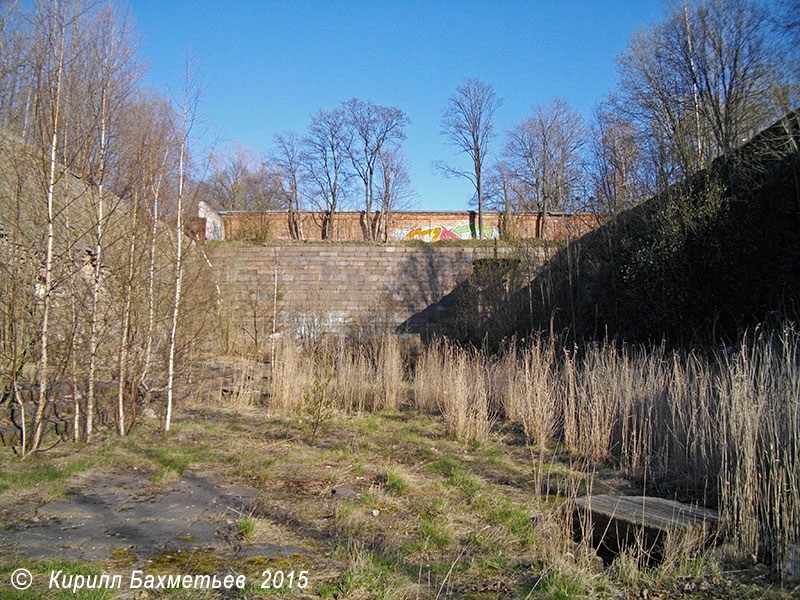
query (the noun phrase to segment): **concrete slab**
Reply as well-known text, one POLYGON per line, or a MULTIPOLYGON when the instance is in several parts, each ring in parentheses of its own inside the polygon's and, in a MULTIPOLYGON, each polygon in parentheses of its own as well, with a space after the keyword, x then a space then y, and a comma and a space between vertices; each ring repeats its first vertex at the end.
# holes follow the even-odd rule
POLYGON ((691 545, 701 547, 714 540, 719 517, 716 511, 667 499, 645 496, 621 496, 600 494, 578 498, 574 501, 573 522, 576 536, 590 538, 593 545, 605 560, 611 560, 624 549, 633 545, 643 549, 654 562, 661 560, 661 551, 667 534, 684 538, 687 549, 691 545))
POLYGON ((61 517, 95 517, 100 514, 109 514, 129 500, 131 496, 115 493, 84 494, 80 493, 71 497, 54 501, 40 507, 37 511, 38 515, 61 517))
POLYGON ((238 539, 235 521, 238 515, 257 505, 261 491, 245 486, 220 487, 212 477, 183 476, 164 493, 154 493, 146 474, 102 476, 82 484, 82 489, 42 506, 33 514, 18 516, 0 531, 0 555, 19 555, 34 559, 57 558, 66 560, 95 562, 112 558, 114 550, 127 549, 131 556, 141 560, 163 553, 167 548, 179 551, 210 550, 221 553, 249 556, 284 556, 303 551, 301 548, 285 547, 278 538, 273 543, 251 544, 238 539))

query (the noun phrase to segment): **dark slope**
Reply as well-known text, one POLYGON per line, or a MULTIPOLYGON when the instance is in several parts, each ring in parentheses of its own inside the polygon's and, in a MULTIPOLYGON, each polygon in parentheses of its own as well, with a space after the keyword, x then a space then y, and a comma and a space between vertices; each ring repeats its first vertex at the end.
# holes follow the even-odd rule
POLYGON ((668 340, 672 344, 734 339, 740 330, 772 318, 798 315, 800 293, 800 126, 796 110, 754 138, 731 156, 718 158, 708 169, 637 206, 566 246, 539 272, 530 285, 519 292, 502 313, 487 324, 491 339, 538 330, 565 332, 576 341, 609 337, 636 342, 668 340))

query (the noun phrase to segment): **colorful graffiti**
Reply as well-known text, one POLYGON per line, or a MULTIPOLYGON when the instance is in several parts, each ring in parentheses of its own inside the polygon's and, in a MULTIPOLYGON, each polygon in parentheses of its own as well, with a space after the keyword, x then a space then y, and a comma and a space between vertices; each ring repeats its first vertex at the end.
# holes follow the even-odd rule
POLYGON ((407 232, 403 237, 407 240, 420 240, 428 242, 433 241, 437 241, 441 239, 460 239, 457 235, 445 227, 439 226, 425 229, 418 227, 407 232))
MULTIPOLYGON (((461 223, 454 227, 436 226, 425 228, 417 227, 408 231, 398 231, 394 233, 394 237, 398 239, 413 240, 420 240, 426 242, 431 242, 441 240, 467 240, 477 236, 477 228, 469 223, 461 223)), ((483 226, 483 239, 494 239, 500 236, 496 227, 492 225, 483 226)))

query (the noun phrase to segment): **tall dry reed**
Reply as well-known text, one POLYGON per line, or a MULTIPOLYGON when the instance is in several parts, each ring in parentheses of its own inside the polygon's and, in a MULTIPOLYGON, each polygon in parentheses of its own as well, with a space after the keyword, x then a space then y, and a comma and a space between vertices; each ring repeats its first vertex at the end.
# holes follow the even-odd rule
POLYGON ((338 408, 350 412, 360 412, 366 409, 372 409, 376 385, 373 361, 362 348, 356 347, 355 348, 340 344, 333 350, 335 370, 332 386, 338 408))
POLYGON ((404 360, 402 350, 397 340, 388 336, 366 345, 348 344, 341 340, 319 344, 313 347, 304 346, 292 340, 282 340, 276 347, 270 403, 275 409, 296 412, 302 407, 305 390, 312 385, 315 373, 330 372, 329 392, 335 408, 349 412, 359 412, 365 410, 395 410, 400 406, 405 385, 404 360))
POLYGON ((272 367, 272 377, 269 403, 271 408, 282 411, 291 412, 298 412, 304 401, 304 392, 312 385, 313 362, 302 348, 291 339, 282 339, 275 347, 275 361, 272 367))
POLYGON ((605 344, 563 351, 563 355, 543 350, 539 342, 524 350, 514 348, 496 361, 496 392, 501 395, 507 417, 523 426, 530 442, 541 448, 541 443, 555 433, 569 451, 595 461, 613 462, 624 474, 645 480, 649 484, 718 505, 728 533, 745 555, 758 556, 772 562, 784 573, 797 573, 800 549, 800 334, 790 327, 775 335, 762 333, 745 338, 740 347, 701 357, 694 353, 667 352, 663 347, 644 349, 605 344))
MULTIPOLYGON (((667 351, 664 347, 634 348, 609 343, 565 350, 544 339, 510 347, 497 357, 439 342, 421 351, 413 375, 413 398, 416 409, 443 417, 450 436, 466 441, 485 440, 497 413, 521 425, 531 446, 543 454, 553 441, 561 441, 568 451, 591 461, 613 463, 626 475, 645 480, 647 484, 718 505, 726 530, 744 553, 773 561, 784 574, 797 569, 800 542, 800 333, 788 327, 780 333, 751 335, 737 348, 706 355, 667 351)), ((393 410, 401 404, 405 382, 403 356, 396 341, 387 339, 362 346, 337 345, 311 351, 283 341, 279 346, 273 377, 272 402, 278 409, 297 410, 309 385, 309 374, 319 372, 320 361, 333 366, 331 389, 338 410, 393 410)))
POLYGON ((397 339, 393 336, 385 336, 380 339, 378 347, 375 369, 377 382, 377 386, 373 404, 373 409, 393 411, 398 409, 403 399, 403 393, 405 389, 405 367, 402 349, 397 339))
POLYGON ((414 397, 417 408, 424 411, 441 413, 444 417, 449 434, 457 439, 471 442, 487 439, 490 428, 488 360, 483 353, 458 348, 446 343, 439 343, 428 347, 419 358, 414 380, 414 397))
POLYGON ((736 352, 720 354, 717 358, 720 375, 717 384, 719 403, 717 414, 719 442, 721 455, 720 484, 720 506, 730 531, 746 553, 771 559, 782 574, 797 574, 800 570, 800 333, 787 327, 778 335, 759 334, 744 340, 736 352))
POLYGON ((510 344, 498 360, 492 372, 492 387, 496 401, 503 413, 509 420, 521 424, 530 445, 541 452, 545 451, 560 425, 562 416, 559 410, 555 380, 554 345, 539 337, 536 341, 521 349, 514 343, 510 344))

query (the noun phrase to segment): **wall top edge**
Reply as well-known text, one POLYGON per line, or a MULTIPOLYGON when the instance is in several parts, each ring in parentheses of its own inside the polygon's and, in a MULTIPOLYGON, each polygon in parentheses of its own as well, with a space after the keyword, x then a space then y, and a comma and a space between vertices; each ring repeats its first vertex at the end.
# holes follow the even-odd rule
MULTIPOLYGON (((455 216, 461 216, 478 215, 477 211, 463 210, 465 211, 396 211, 391 213, 395 218, 408 216, 412 217, 428 215, 442 216, 446 215, 455 216)), ((241 210, 216 210, 215 212, 220 215, 251 214, 265 214, 288 215, 288 211, 284 210, 271 210, 263 211, 241 210)), ((596 216, 598 213, 587 211, 568 212, 560 211, 547 211, 547 216, 596 216)), ((511 213, 511 217, 539 216, 542 212, 538 212, 515 212, 511 213)), ((365 211, 337 211, 336 216, 356 215, 360 215, 365 211)), ((491 211, 483 211, 483 217, 499 217, 503 215, 503 212, 491 211)), ((299 215, 318 215, 320 211, 314 211, 304 210, 297 213, 299 215)))

